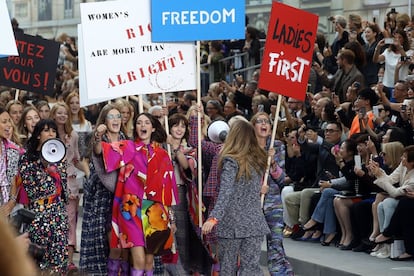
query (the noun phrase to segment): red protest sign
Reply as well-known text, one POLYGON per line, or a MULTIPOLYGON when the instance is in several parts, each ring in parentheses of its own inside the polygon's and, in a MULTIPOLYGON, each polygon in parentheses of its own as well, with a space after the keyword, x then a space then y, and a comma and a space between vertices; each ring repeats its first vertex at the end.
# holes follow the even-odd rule
POLYGON ((300 100, 304 100, 306 94, 307 84, 312 63, 312 55, 316 36, 318 21, 318 16, 277 2, 273 2, 270 19, 262 62, 259 83, 259 88, 271 91, 300 100))
POLYGON ((49 95, 53 95, 54 91, 54 85, 57 67, 57 63, 60 44, 54 41, 41 38, 25 34, 16 34, 16 44, 19 56, 11 56, 3 58, 0 58, 0 84, 11 87, 38 93, 49 95))

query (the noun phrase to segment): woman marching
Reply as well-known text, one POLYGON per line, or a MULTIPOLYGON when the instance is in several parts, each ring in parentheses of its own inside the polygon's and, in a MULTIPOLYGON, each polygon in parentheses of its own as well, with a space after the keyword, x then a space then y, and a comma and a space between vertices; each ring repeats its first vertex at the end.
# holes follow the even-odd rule
POLYGON ((213 228, 217 225, 218 244, 219 248, 218 252, 221 269, 220 275, 236 275, 238 269, 240 276, 249 275, 264 275, 259 265, 262 237, 270 232, 260 205, 261 185, 266 166, 266 152, 259 146, 253 126, 243 120, 237 120, 232 125, 221 152, 218 166, 221 171, 220 180, 220 189, 217 202, 207 221, 203 225, 202 230, 204 234, 210 233, 213 228), (240 259, 240 267, 236 268, 238 255, 240 259))
POLYGON ((129 248, 132 256, 132 262, 131 275, 136 276, 140 275, 153 276, 153 255, 161 255, 169 252, 173 242, 173 234, 176 229, 173 212, 170 206, 177 204, 178 197, 173 165, 166 151, 161 147, 161 143, 166 141, 167 136, 159 120, 146 112, 138 115, 135 121, 134 131, 135 141, 126 140, 115 143, 102 143, 103 156, 107 172, 120 169, 115 193, 112 216, 111 248, 129 248))
POLYGON ((8 139, 11 135, 13 130, 13 125, 12 120, 8 112, 4 109, 0 107, 0 220, 2 216, 7 217, 9 215, 16 203, 17 196, 17 192, 16 182, 13 180, 18 172, 18 163, 22 150, 19 146, 8 139))
POLYGON ((271 134, 271 123, 269 115, 264 112, 258 112, 252 117, 251 122, 254 127, 256 136, 259 144, 262 148, 272 153, 273 157, 270 170, 268 183, 269 189, 265 196, 264 205, 263 207, 266 220, 271 231, 267 238, 268 262, 268 268, 271 276, 286 275, 293 275, 293 269, 286 256, 283 245, 283 229, 284 225, 283 218, 283 209, 281 195, 281 191, 284 185, 285 177, 285 145, 279 140, 274 141, 273 147, 270 146, 271 134))
POLYGON ((66 185, 66 161, 61 161, 54 164, 47 164, 41 157, 40 149, 43 143, 48 139, 57 137, 58 129, 56 124, 53 120, 45 119, 38 122, 35 127, 32 135, 27 142, 26 153, 22 155, 19 164, 21 178, 24 191, 27 195, 28 203, 28 209, 35 213, 35 218, 28 228, 29 237, 31 242, 45 248, 45 254, 39 264, 42 271, 49 273, 65 273, 68 265, 68 219, 66 209, 69 194, 66 185))
POLYGON ((173 162, 179 198, 179 204, 172 207, 174 212, 177 229, 175 235, 180 261, 186 273, 190 276, 192 272, 199 272, 208 275, 211 268, 211 263, 209 259, 209 254, 202 244, 200 238, 195 230, 198 226, 198 197, 196 184, 194 180, 197 174, 196 167, 197 162, 195 158, 197 150, 185 144, 189 137, 188 120, 185 115, 176 113, 169 118, 170 134, 167 139, 167 143, 171 146, 172 152, 171 158, 173 162))
POLYGON ((84 204, 80 254, 80 268, 83 273, 96 276, 105 275, 118 275, 120 270, 122 275, 128 275, 129 271, 129 263, 119 258, 122 253, 120 249, 110 249, 109 243, 111 228, 111 221, 113 200, 115 187, 118 175, 118 171, 114 171, 106 174, 102 156, 102 152, 101 141, 108 142, 116 142, 127 139, 122 127, 120 110, 114 104, 107 104, 102 109, 97 120, 97 128, 93 136, 92 151, 90 158, 90 176, 88 180, 84 185, 84 193, 83 200, 84 204))

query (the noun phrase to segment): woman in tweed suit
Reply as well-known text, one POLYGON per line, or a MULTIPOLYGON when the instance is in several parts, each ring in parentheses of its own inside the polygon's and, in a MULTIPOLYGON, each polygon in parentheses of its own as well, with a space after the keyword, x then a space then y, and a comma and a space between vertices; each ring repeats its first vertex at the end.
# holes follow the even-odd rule
POLYGON ((260 205, 261 184, 265 169, 267 156, 265 151, 258 145, 253 126, 247 122, 240 120, 234 123, 231 127, 219 159, 220 181, 220 189, 217 202, 207 221, 203 225, 202 230, 204 234, 209 233, 217 224, 218 251, 221 268, 220 275, 236 275, 238 269, 240 276, 247 275, 263 275, 259 262, 263 237, 270 232, 260 205), (237 259, 240 255, 240 266, 237 270, 237 259))

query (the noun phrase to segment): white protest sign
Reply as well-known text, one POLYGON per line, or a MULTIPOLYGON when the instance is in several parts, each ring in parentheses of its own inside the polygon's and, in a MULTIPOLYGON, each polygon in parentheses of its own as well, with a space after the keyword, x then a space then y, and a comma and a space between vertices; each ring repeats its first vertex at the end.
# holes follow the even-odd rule
POLYGON ((5 0, 0 0, 0 28, 2 35, 2 40, 0 44, 0 59, 1 57, 10 56, 18 56, 18 53, 14 36, 8 11, 7 5, 5 0))
POLYGON ((115 98, 130 95, 191 90, 196 89, 196 70, 195 47, 194 43, 151 43, 151 37, 150 0, 139 1, 127 0, 113 1, 80 4, 84 54, 84 65, 86 80, 87 99, 99 99, 103 101, 109 98, 115 98))
POLYGON ((99 103, 104 101, 111 100, 111 98, 97 99, 89 99, 88 97, 87 90, 87 86, 86 84, 87 80, 85 72, 85 68, 83 42, 82 29, 81 24, 77 24, 78 36, 78 53, 79 83, 79 92, 80 106, 83 107, 90 105, 99 103))

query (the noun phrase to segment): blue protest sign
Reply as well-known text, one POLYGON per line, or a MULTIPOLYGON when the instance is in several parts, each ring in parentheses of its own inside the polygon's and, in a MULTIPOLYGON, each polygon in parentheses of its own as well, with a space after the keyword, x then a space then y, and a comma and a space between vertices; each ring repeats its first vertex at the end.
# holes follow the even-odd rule
POLYGON ((164 0, 152 0, 151 5, 151 15, 152 37, 152 42, 170 42, 185 41, 208 40, 233 39, 243 39, 245 36, 245 0, 215 0, 205 1, 183 0, 178 1, 164 0))

